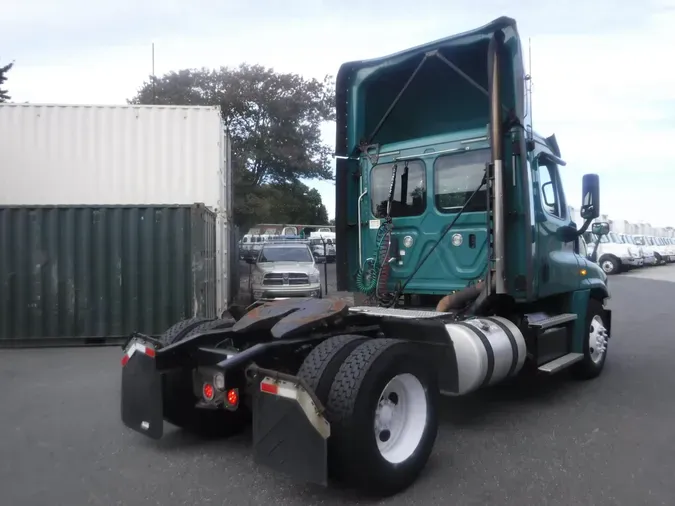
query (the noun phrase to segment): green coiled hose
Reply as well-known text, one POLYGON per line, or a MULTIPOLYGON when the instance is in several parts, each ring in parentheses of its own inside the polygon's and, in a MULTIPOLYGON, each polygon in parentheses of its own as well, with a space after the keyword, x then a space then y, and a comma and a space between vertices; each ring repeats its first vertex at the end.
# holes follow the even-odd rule
POLYGON ((391 228, 389 223, 385 222, 379 228, 376 236, 375 247, 375 253, 372 258, 368 258, 357 272, 356 279, 356 285, 358 290, 362 293, 367 295, 371 295, 376 291, 379 279, 383 266, 383 258, 381 258, 381 251, 383 243, 391 233, 391 228))

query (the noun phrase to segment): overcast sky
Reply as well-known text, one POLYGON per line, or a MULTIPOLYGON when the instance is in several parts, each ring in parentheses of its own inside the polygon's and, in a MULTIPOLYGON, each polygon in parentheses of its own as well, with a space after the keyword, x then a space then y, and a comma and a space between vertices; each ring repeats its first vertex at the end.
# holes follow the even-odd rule
MULTIPOLYGON (((504 14, 516 19, 526 48, 528 36, 532 38, 533 114, 535 129, 545 135, 555 132, 568 165, 562 169, 568 202, 578 206, 582 174, 592 171, 601 175, 602 210, 613 219, 643 220, 657 226, 675 225, 673 206, 675 199, 675 158, 667 149, 675 145, 675 66, 672 62, 675 45, 675 0, 630 1, 626 0, 522 0, 516 1, 486 0, 385 0, 251 0, 247 1, 103 0, 92 2, 81 0, 28 0, 22 2, 3 2, 3 26, 0 32, 0 63, 16 61, 6 84, 14 102, 119 104, 131 97, 151 72, 151 43, 156 42, 156 74, 188 67, 234 66, 242 62, 258 63, 315 77, 336 73, 341 62, 379 56, 479 26, 504 14)), ((334 215, 334 184, 309 182, 321 191, 330 215, 334 215)), ((334 145, 334 126, 325 127, 326 142, 334 145)))

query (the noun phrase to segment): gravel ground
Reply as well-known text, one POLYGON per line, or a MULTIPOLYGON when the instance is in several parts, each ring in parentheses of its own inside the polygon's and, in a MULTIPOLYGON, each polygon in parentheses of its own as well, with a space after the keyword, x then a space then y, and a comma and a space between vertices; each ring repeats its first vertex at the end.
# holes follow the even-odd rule
POLYGON ((167 426, 165 438, 157 443, 125 428, 119 418, 120 350, 116 348, 0 350, 0 431, 0 504, 9 506, 156 505, 338 505, 344 503, 402 505, 628 505, 675 505, 674 469, 675 457, 675 368, 671 365, 675 352, 674 324, 675 266, 646 269, 610 278, 614 319, 607 366, 602 377, 590 382, 576 382, 564 375, 540 380, 519 389, 513 386, 496 387, 461 399, 443 399, 440 432, 429 466, 412 489, 377 504, 340 490, 300 485, 256 467, 250 457, 249 435, 208 444, 167 426))

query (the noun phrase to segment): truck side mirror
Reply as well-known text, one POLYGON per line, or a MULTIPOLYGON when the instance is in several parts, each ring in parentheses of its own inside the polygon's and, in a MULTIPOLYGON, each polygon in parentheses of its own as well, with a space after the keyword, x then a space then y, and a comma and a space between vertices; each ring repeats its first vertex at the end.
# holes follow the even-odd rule
POLYGON ((600 200, 599 177, 597 174, 584 174, 582 181, 582 203, 580 213, 583 220, 591 220, 600 217, 600 200))
POLYGON ((606 235, 609 233, 610 229, 609 223, 605 222, 597 222, 592 224, 592 228, 591 229, 592 233, 599 237, 602 236, 606 235))

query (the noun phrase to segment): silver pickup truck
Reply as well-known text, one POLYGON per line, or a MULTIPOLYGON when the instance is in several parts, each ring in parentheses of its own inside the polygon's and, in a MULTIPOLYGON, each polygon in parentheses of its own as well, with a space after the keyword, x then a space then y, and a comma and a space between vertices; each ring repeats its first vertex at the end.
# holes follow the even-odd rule
POLYGON ((320 298, 322 294, 322 287, 320 273, 316 266, 315 259, 307 241, 299 242, 268 242, 263 244, 257 258, 251 258, 246 260, 253 265, 251 283, 253 300, 296 297, 315 297, 320 298))

